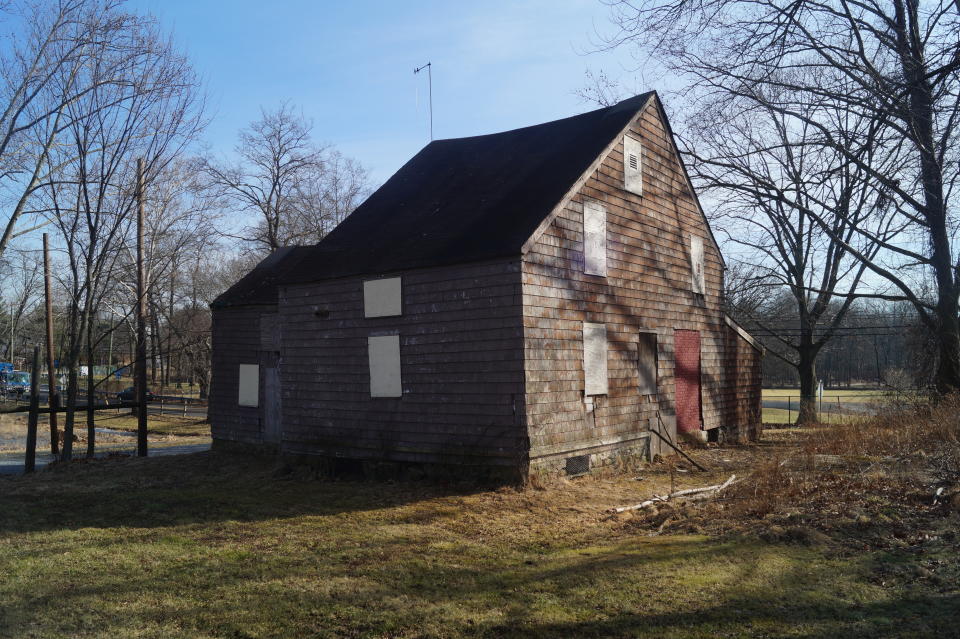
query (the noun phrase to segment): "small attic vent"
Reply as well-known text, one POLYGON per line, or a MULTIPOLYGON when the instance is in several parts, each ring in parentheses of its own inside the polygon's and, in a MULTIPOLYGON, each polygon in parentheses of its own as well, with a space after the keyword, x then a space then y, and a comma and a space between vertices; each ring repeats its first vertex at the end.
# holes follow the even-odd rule
POLYGON ((629 135, 625 135, 623 139, 624 156, 624 189, 638 195, 643 196, 642 171, 642 145, 641 141, 629 135))
POLYGON ((566 475, 569 476, 576 476, 588 473, 590 469, 590 457, 589 453, 584 455, 574 456, 566 459, 565 467, 566 475))

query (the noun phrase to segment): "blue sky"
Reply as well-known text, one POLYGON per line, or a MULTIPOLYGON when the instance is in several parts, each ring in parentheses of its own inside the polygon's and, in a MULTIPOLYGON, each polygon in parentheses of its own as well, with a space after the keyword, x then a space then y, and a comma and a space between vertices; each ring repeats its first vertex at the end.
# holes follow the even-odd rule
POLYGON ((414 67, 433 62, 434 134, 438 139, 494 132, 552 120, 594 108, 573 93, 584 85, 586 69, 604 70, 638 92, 644 91, 629 52, 594 53, 597 32, 609 32, 608 9, 598 0, 537 0, 477 2, 336 2, 296 0, 259 1, 167 0, 133 0, 130 7, 157 15, 206 80, 212 119, 205 138, 215 152, 230 152, 239 129, 258 117, 261 106, 272 109, 287 99, 314 122, 316 140, 328 142, 365 165, 379 184, 429 141, 426 76, 413 74, 414 67))

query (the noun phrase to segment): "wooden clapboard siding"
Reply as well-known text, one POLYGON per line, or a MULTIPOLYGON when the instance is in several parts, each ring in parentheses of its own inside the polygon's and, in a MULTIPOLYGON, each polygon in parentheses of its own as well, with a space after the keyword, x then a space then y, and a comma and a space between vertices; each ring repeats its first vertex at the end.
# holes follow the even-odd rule
MULTIPOLYGON (((239 364, 260 364, 260 352, 261 338, 259 317, 264 313, 275 311, 275 307, 250 306, 215 310, 212 315, 212 372, 208 408, 208 413, 213 439, 254 444, 262 443, 261 422, 261 411, 259 407, 244 407, 238 405, 239 382, 239 364)), ((262 389, 259 406, 263 406, 262 389)))
POLYGON ((724 396, 724 414, 725 424, 730 426, 730 438, 740 441, 757 438, 760 434, 762 415, 762 373, 761 369, 762 351, 756 343, 750 343, 732 326, 726 326, 726 354, 725 369, 727 373, 724 396))
POLYGON ((520 311, 521 299, 520 268, 518 259, 382 274, 402 278, 402 316, 363 318, 363 281, 377 276, 352 277, 282 288, 281 293, 282 325, 283 451, 294 454, 315 454, 422 463, 455 463, 523 466, 526 450, 526 434, 523 423, 523 343, 520 311), (389 334, 400 334, 402 398, 370 398, 367 337, 389 334), (328 316, 318 318, 316 311, 322 309, 328 316))
POLYGON ((523 258, 523 314, 527 418, 530 435, 531 457, 590 449, 599 439, 626 439, 645 430, 658 410, 669 418, 673 414, 674 378, 673 329, 698 330, 701 340, 703 427, 710 429, 722 425, 724 401, 725 329, 721 311, 723 284, 722 260, 690 188, 656 104, 652 100, 631 126, 631 133, 643 141, 643 197, 623 190, 623 145, 621 139, 561 210, 523 258), (608 331, 609 395, 594 397, 594 419, 588 417, 584 401, 582 322, 604 322, 608 331), (583 205, 585 197, 600 201, 607 210, 607 278, 583 274, 583 205), (659 358, 659 397, 640 395, 638 389, 637 348, 640 331, 656 332, 659 358), (706 294, 700 299, 692 293, 688 235, 692 233, 704 239, 706 294))

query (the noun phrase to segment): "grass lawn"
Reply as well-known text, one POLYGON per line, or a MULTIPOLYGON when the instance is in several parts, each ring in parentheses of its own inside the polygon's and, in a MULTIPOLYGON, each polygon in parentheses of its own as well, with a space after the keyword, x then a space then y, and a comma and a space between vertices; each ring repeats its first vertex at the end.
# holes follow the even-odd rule
MULTIPOLYGON (((785 424, 795 422, 799 413, 795 407, 791 412, 785 409, 763 407, 761 420, 762 418, 763 423, 774 424, 785 424)), ((858 418, 855 416, 835 413, 824 410, 820 415, 820 421, 824 423, 843 423, 858 418)))
MULTIPOLYGON (((837 397, 849 401, 861 401, 865 402, 882 398, 888 395, 888 391, 872 389, 868 390, 856 389, 846 390, 842 389, 838 390, 827 390, 825 389, 823 393, 824 403, 829 397, 835 401, 837 397)), ((796 400, 800 395, 800 388, 763 388, 762 393, 763 399, 772 399, 785 398, 790 395, 796 400)))
MULTIPOLYGON (((210 424, 199 418, 168 415, 150 415, 148 419, 149 441, 165 445, 178 445, 210 443, 210 424)), ((125 411, 119 414, 107 410, 96 414, 96 426, 122 432, 99 432, 96 437, 96 450, 100 453, 115 452, 119 450, 128 450, 135 445, 135 437, 130 436, 137 430, 137 418, 125 411)), ((0 415, 0 453, 8 455, 24 451, 27 431, 27 416, 24 412, 13 415, 0 415)), ((75 454, 85 455, 87 434, 86 413, 78 414, 75 426, 77 440, 74 445, 75 454)), ((41 416, 38 431, 37 450, 49 451, 49 423, 45 416, 41 416)), ((62 431, 64 424, 62 417, 59 426, 62 431)))
MULTIPOLYGON (((873 411, 871 404, 882 401, 890 395, 885 390, 873 390, 854 389, 850 390, 824 390, 820 418, 823 423, 842 423, 858 417, 858 415, 868 414, 873 411)), ((774 406, 764 406, 762 412, 762 422, 767 423, 791 423, 796 420, 800 402, 800 392, 798 388, 788 389, 778 389, 764 388, 762 392, 762 401, 767 402, 775 402, 774 406), (788 396, 793 409, 788 411, 788 396)))
MULTIPOLYGON (((956 584, 918 578, 926 562, 939 555, 932 551, 851 550, 828 540, 786 543, 734 532, 708 535, 696 526, 659 535, 637 514, 610 515, 606 509, 646 498, 673 482, 663 470, 595 478, 586 478, 541 490, 429 484, 315 480, 303 472, 278 476, 272 461, 216 453, 175 457, 84 462, 0 483, 0 637, 572 637, 702 637, 735 636, 818 637, 935 637, 953 634, 960 623, 960 594, 956 584)), ((680 485, 701 485, 727 475, 742 449, 714 450, 711 476, 678 474, 680 485)), ((767 456, 769 449, 753 446, 748 454, 767 456)))
MULTIPOLYGON (((191 436, 210 436, 210 424, 204 418, 186 417, 175 415, 156 415, 150 414, 148 418, 148 430, 152 433, 162 435, 191 436)), ((97 416, 96 423, 99 427, 128 431, 136 431, 138 427, 137 417, 126 411, 118 414, 105 411, 97 416)))

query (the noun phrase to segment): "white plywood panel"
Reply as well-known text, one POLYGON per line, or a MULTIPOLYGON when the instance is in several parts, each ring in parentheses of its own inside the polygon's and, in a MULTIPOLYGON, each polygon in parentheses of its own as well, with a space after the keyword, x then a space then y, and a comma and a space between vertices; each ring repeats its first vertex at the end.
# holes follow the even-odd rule
POLYGON ((374 336, 368 337, 368 353, 370 373, 370 391, 371 397, 402 397, 400 349, 399 335, 388 335, 386 336, 374 336))
POLYGON ((402 314, 401 277, 364 281, 364 316, 368 318, 377 317, 397 316, 402 314))
POLYGON ((258 407, 259 403, 259 365, 253 364, 239 364, 239 381, 238 404, 241 406, 254 407, 258 407))
POLYGON ((694 293, 701 294, 705 294, 704 273, 704 246, 702 237, 691 235, 690 240, 691 280, 691 288, 694 293))
POLYGON ((625 189, 638 195, 642 195, 643 182, 642 181, 642 145, 640 141, 630 136, 624 136, 624 187, 625 189))
POLYGON ((584 322, 583 327, 584 368, 585 382, 585 395, 604 395, 608 393, 607 332, 605 324, 599 324, 584 322))
POLYGON ((585 200, 584 205, 584 243, 585 273, 594 275, 607 276, 606 222, 606 208, 598 202, 593 200, 585 200))

